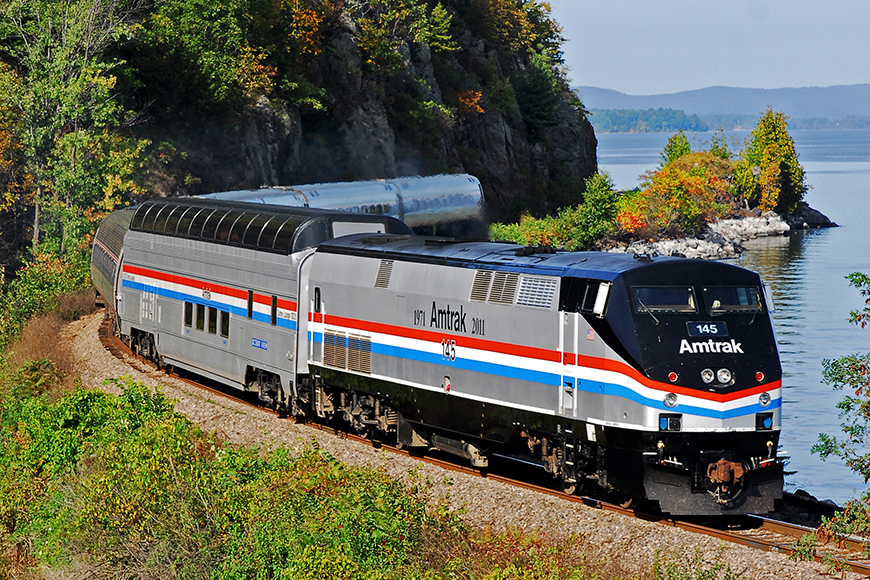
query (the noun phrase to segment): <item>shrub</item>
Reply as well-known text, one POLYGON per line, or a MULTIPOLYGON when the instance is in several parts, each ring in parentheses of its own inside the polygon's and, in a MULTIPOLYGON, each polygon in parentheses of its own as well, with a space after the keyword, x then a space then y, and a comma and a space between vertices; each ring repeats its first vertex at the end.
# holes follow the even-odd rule
POLYGON ((18 334, 23 325, 34 316, 54 310, 59 307, 61 295, 71 294, 90 285, 89 266, 89 252, 78 250, 71 252, 64 258, 60 258, 55 252, 39 248, 33 257, 24 264, 17 274, 18 276, 3 293, 3 307, 0 311, 0 351, 4 351, 18 334))
POLYGON ((729 161, 721 159, 708 152, 684 154, 658 170, 646 175, 640 189, 630 192, 619 200, 618 220, 619 227, 628 232, 641 232, 645 235, 679 236, 688 234, 693 235, 698 233, 706 223, 727 215, 729 210, 727 203, 735 200, 728 176, 730 170, 729 161))
POLYGON ((493 224, 490 229, 490 239, 511 241, 528 245, 561 247, 571 251, 579 249, 589 249, 597 240, 614 233, 617 213, 617 202, 611 178, 606 174, 599 173, 589 178, 585 183, 584 203, 574 207, 568 207, 561 210, 556 217, 534 218, 528 215, 522 216, 518 224, 493 224))
POLYGON ((664 557, 659 553, 653 568, 653 575, 656 580, 736 580, 740 576, 730 570, 730 566, 722 562, 721 551, 709 562, 705 561, 700 549, 696 549, 692 554, 674 554, 668 557, 664 557))

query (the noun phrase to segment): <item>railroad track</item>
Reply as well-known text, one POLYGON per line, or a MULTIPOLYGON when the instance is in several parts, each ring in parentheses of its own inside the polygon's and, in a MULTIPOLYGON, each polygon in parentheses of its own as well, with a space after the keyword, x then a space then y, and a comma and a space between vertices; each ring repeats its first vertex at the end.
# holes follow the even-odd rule
MULTIPOLYGON (((567 495, 550 487, 533 483, 492 471, 468 466, 451 457, 442 457, 432 454, 415 452, 318 423, 304 422, 307 426, 367 445, 409 457, 453 471, 486 478, 559 498, 564 501, 580 502, 587 506, 674 527, 756 549, 781 553, 791 556, 797 549, 797 542, 807 534, 816 534, 816 529, 763 516, 750 516, 729 518, 718 525, 714 525, 628 508, 597 498, 578 495, 567 495)), ((155 364, 138 356, 112 334, 110 321, 106 319, 100 326, 98 333, 100 341, 110 353, 132 367, 147 374, 166 374, 191 386, 277 416, 277 412, 264 406, 252 398, 246 398, 177 373, 159 369, 155 364)), ((827 543, 819 542, 812 554, 814 559, 840 569, 870 576, 870 560, 863 557, 866 541, 859 538, 850 537, 827 543)), ((813 502, 785 493, 784 501, 797 503, 808 509, 819 509, 827 515, 833 508, 824 504, 813 506, 813 502)))

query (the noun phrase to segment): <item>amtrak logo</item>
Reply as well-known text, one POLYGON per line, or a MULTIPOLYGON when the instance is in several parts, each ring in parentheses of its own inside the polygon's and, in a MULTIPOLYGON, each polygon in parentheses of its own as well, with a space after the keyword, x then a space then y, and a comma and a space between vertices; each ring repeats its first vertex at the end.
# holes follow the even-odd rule
POLYGON ((704 341, 690 343, 687 339, 682 339, 680 346, 679 354, 690 353, 694 354, 703 353, 734 353, 745 354, 741 347, 742 343, 736 342, 733 338, 729 341, 715 341, 711 339, 704 341))

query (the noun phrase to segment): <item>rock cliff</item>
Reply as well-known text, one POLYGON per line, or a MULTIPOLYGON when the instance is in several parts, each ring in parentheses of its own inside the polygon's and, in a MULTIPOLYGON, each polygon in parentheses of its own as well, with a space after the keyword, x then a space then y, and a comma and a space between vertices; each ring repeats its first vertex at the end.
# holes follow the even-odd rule
POLYGON ((305 75, 322 93, 322 110, 312 111, 303 104, 260 94, 239 111, 189 130, 174 142, 185 155, 173 178, 166 174, 155 187, 159 195, 193 194, 259 186, 466 172, 480 178, 492 219, 516 219, 524 210, 539 215, 582 200, 582 181, 596 172, 596 139, 581 104, 558 75, 547 122, 532 119, 516 81, 532 68, 528 51, 513 51, 493 46, 455 18, 453 28, 457 50, 436 52, 427 45, 404 41, 398 48, 402 61, 399 71, 388 75, 372 73, 359 54, 359 23, 349 16, 341 19, 327 37, 324 50, 305 75))

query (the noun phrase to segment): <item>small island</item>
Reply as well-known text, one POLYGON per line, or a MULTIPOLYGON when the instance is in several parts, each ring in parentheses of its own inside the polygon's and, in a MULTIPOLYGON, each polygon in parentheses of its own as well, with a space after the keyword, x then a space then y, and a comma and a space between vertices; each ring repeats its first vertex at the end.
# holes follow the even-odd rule
POLYGON ((586 180, 583 203, 562 209, 556 216, 536 217, 526 214, 515 224, 493 224, 490 237, 531 245, 552 245, 570 250, 589 249, 713 259, 734 258, 742 251, 741 241, 757 237, 783 234, 793 229, 837 226, 802 200, 807 188, 803 167, 798 163, 793 141, 787 130, 787 117, 782 113, 769 109, 761 116, 744 149, 736 153, 730 150, 721 131, 714 134, 707 150, 693 152, 683 130, 673 134, 661 154, 662 161, 658 168, 644 175, 640 187, 627 191, 616 191, 608 175, 600 173, 586 180))

